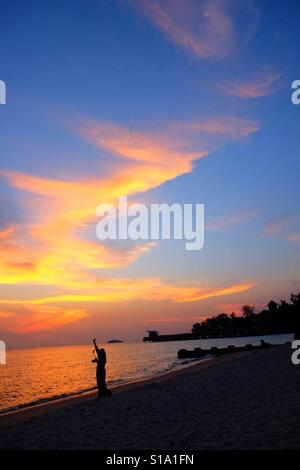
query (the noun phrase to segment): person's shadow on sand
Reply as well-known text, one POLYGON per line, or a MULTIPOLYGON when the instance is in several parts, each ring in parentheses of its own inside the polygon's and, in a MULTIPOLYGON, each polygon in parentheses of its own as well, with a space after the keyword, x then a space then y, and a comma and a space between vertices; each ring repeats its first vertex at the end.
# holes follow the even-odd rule
POLYGON ((96 339, 93 339, 93 342, 97 356, 92 362, 93 362, 97 363, 96 374, 97 383, 98 391, 98 398, 106 396, 111 396, 111 390, 107 389, 106 384, 106 371, 105 367, 106 363, 106 353, 104 349, 103 348, 99 348, 96 343, 96 339))

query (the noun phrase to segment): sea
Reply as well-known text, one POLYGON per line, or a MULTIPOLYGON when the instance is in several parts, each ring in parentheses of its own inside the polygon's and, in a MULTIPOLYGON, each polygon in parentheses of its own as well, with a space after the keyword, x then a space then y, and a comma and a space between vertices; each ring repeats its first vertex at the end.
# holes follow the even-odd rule
MULTIPOLYGON (((7 351, 6 364, 0 364, 0 414, 6 412, 61 398, 85 393, 95 389, 95 365, 92 361, 93 357, 93 345, 74 345, 70 346, 46 347, 30 349, 14 349, 7 351)), ((105 348, 107 355, 107 386, 112 389, 124 384, 159 375, 169 371, 190 366, 192 362, 214 360, 210 355, 201 359, 181 360, 177 359, 177 351, 182 348, 191 349, 198 347, 209 349, 214 346, 219 347, 225 347, 229 345, 242 346, 250 343, 254 345, 259 344, 261 339, 274 344, 281 344, 292 340, 292 334, 280 335, 234 338, 227 338, 151 343, 134 342, 99 345, 105 348)))

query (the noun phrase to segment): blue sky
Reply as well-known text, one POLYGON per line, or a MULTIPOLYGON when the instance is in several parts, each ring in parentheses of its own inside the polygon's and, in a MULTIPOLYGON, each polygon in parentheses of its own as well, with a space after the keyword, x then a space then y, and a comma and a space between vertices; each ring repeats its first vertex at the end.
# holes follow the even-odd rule
POLYGON ((67 336, 69 342, 82 342, 96 327, 105 339, 118 326, 129 340, 139 338, 147 327, 157 327, 164 331, 187 331, 196 319, 234 308, 237 312, 243 303, 256 304, 258 309, 272 297, 278 300, 299 289, 299 188, 298 128, 300 108, 291 104, 291 82, 299 77, 298 24, 300 2, 243 1, 161 0, 64 1, 41 2, 2 1, 0 48, 0 78, 7 84, 7 105, 0 106, 1 204, 1 282, 0 331, 13 345, 55 343, 67 336), (93 215, 98 204, 116 199, 125 186, 133 200, 205 204, 206 229, 204 250, 194 253, 185 252, 182 242, 163 241, 156 246, 102 246, 95 236, 96 219, 93 215), (85 227, 85 235, 79 237, 78 232, 85 227))

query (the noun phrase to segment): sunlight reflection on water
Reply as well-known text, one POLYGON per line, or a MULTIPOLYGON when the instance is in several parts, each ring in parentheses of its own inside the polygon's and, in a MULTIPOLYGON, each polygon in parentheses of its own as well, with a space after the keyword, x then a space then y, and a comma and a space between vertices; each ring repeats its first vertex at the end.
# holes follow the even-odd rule
MULTIPOLYGON (((0 365, 0 410, 5 410, 48 400, 77 393, 81 393, 95 388, 95 367, 92 363, 92 345, 78 345, 76 346, 68 346, 13 350, 7 350, 7 365, 0 365)), ((180 348, 191 349, 196 347, 209 348, 213 346, 223 347, 229 344, 242 345, 249 343, 258 344, 261 338, 276 344, 283 343, 291 339, 293 335, 277 335, 268 337, 262 337, 219 339, 184 341, 156 343, 131 343, 109 344, 104 345, 107 353, 107 381, 109 386, 113 387, 119 384, 155 375, 182 366, 184 362, 177 359, 177 352, 180 348)))

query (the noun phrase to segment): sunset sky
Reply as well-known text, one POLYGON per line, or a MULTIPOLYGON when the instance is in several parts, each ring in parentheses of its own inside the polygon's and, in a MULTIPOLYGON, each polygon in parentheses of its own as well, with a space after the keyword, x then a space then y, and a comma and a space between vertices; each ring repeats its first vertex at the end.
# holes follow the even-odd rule
POLYGON ((300 107, 291 103, 291 82, 300 78, 298 37, 300 4, 297 0, 287 2, 211 0, 55 0, 51 1, 1 1, 0 52, 0 77, 7 85, 7 105, 0 105, 0 339, 4 339, 9 347, 85 343, 95 336, 102 341, 112 338, 139 340, 151 327, 167 333, 189 331, 193 323, 220 312, 240 312, 241 305, 248 303, 260 309, 272 298, 278 300, 300 290, 299 133, 300 107), (96 237, 96 207, 102 203, 116 203, 120 195, 128 195, 130 202, 159 203, 205 203, 205 246, 200 252, 185 251, 183 241, 100 242, 96 237))

